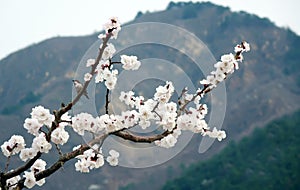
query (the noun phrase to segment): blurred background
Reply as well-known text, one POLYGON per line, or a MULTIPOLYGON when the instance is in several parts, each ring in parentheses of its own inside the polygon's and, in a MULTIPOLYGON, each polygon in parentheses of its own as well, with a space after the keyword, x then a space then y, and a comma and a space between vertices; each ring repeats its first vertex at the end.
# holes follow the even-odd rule
MULTIPOLYGON (((77 65, 88 48, 95 42, 104 22, 111 16, 118 16, 122 23, 129 24, 149 21, 167 23, 182 27, 191 32, 204 42, 218 61, 222 54, 234 51, 232 47, 244 39, 251 44, 251 52, 244 55, 245 59, 239 70, 226 81, 227 95, 227 108, 223 127, 227 132, 227 137, 223 143, 215 142, 211 148, 203 154, 197 152, 201 137, 195 135, 186 148, 174 158, 164 164, 149 168, 135 169, 105 166, 88 174, 82 174, 74 171, 74 161, 67 163, 65 167, 47 179, 45 185, 33 189, 87 189, 91 190, 108 189, 254 189, 300 189, 299 173, 300 169, 299 127, 300 123, 300 87, 299 69, 300 39, 299 8, 299 2, 295 0, 279 1, 250 1, 246 2, 229 0, 217 0, 208 2, 196 1, 170 1, 164 0, 119 2, 115 1, 45 1, 32 0, 24 1, 8 1, 0 0, 0 15, 1 28, 0 33, 0 139, 2 143, 13 134, 21 134, 27 138, 27 144, 31 145, 30 136, 22 126, 25 118, 29 116, 32 107, 40 104, 52 109, 57 109, 61 102, 69 102, 72 95, 72 83, 77 65)), ((179 64, 184 60, 180 57, 174 57, 171 50, 146 46, 133 49, 139 57, 144 58, 154 56, 169 60, 179 64)), ((63 147, 66 152, 83 140, 74 134, 69 144, 63 147)), ((10 166, 17 166, 22 163, 15 156, 10 166)), ((196 73, 190 73, 194 81, 199 81, 202 77, 196 73)), ((55 156, 44 155, 49 164, 55 161, 55 156)), ((0 159, 1 169, 5 166, 6 159, 1 154, 0 159)))

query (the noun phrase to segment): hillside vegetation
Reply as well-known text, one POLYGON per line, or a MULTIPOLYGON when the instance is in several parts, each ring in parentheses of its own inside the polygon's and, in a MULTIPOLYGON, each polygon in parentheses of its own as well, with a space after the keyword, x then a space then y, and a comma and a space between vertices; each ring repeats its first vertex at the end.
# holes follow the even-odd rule
POLYGON ((194 164, 184 171, 183 175, 175 180, 169 182, 164 186, 163 190, 177 190, 182 189, 186 190, 193 189, 209 190, 234 189, 276 189, 280 190, 285 189, 300 189, 300 139, 300 110, 292 115, 284 117, 269 124, 264 129, 256 129, 251 136, 245 138, 238 143, 231 143, 220 153, 216 155, 211 159, 205 162, 194 164))

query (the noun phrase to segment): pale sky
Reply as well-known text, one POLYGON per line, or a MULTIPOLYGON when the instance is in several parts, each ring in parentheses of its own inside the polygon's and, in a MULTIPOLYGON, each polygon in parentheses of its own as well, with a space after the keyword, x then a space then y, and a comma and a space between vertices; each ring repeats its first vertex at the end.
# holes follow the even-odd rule
MULTIPOLYGON (((96 31, 100 31, 103 23, 111 16, 117 16, 124 23, 133 20, 138 11, 147 12, 158 11, 163 10, 168 6, 169 0, 115 0, 31 0, 0 0, 0 59, 15 51, 46 39, 57 36, 75 36, 91 34, 96 31)), ((230 7, 232 11, 238 11, 242 10, 263 17, 267 17, 281 27, 288 27, 299 35, 300 33, 300 14, 299 10, 300 4, 299 0, 231 0, 211 0, 211 2, 216 4, 230 7)))

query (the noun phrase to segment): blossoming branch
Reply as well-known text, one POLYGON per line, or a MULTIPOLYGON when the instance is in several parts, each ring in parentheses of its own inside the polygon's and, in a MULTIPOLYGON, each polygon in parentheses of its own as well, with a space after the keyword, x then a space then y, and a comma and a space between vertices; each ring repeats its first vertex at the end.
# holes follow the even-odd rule
POLYGON ((104 26, 104 33, 97 36, 102 40, 97 57, 86 60, 86 67, 90 68, 90 72, 84 74, 81 79, 74 80, 77 95, 68 105, 62 104, 60 108, 52 112, 40 105, 33 108, 30 117, 26 118, 23 126, 29 134, 34 136, 33 141, 25 143, 25 139, 19 135, 14 135, 0 146, 3 154, 8 158, 5 169, 1 172, 0 189, 26 188, 30 189, 36 185, 41 186, 46 182, 45 178, 51 175, 64 165, 64 163, 72 159, 77 159, 75 166, 77 171, 86 173, 93 169, 99 168, 104 165, 105 161, 112 166, 117 166, 121 154, 112 148, 106 156, 102 151, 102 145, 108 135, 113 135, 137 143, 152 143, 163 148, 170 148, 175 146, 183 131, 190 131, 205 136, 218 139, 220 141, 226 137, 225 131, 209 127, 205 120, 208 109, 207 105, 201 102, 203 97, 231 74, 240 67, 238 63, 243 61, 243 53, 250 50, 249 44, 244 41, 234 48, 235 54, 226 54, 214 65, 215 70, 199 83, 199 89, 195 92, 188 92, 188 88, 184 88, 177 102, 170 101, 175 91, 172 81, 166 81, 164 85, 158 86, 152 98, 148 99, 142 96, 136 96, 134 91, 121 92, 119 99, 131 109, 123 111, 120 115, 109 113, 108 107, 109 103, 108 95, 115 87, 118 81, 118 69, 114 68, 114 64, 121 64, 123 70, 138 70, 141 64, 136 55, 120 55, 120 62, 113 62, 112 58, 116 51, 114 45, 108 41, 117 38, 121 28, 119 20, 113 16, 104 26), (87 86, 94 80, 97 84, 102 82, 107 90, 105 108, 106 114, 95 117, 89 113, 80 113, 72 116, 68 113, 83 95, 87 97, 87 86), (70 128, 82 137, 86 133, 93 134, 94 138, 89 142, 75 146, 71 152, 63 153, 59 147, 67 143, 70 136, 65 128, 70 128), (160 134, 148 136, 141 136, 130 131, 129 129, 139 126, 143 129, 150 127, 152 121, 164 131, 160 134), (49 165, 41 158, 43 154, 47 154, 54 146, 60 152, 56 162, 49 165), (16 154, 25 164, 8 171, 10 158, 16 154))

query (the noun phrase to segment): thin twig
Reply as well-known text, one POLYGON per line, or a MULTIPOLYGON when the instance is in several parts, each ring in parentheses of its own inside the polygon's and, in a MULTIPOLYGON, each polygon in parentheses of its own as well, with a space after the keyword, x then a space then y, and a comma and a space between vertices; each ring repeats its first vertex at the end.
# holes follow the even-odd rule
POLYGON ((106 91, 106 95, 105 98, 106 96, 105 109, 105 113, 108 114, 109 112, 108 108, 109 104, 109 94, 110 90, 108 88, 106 91))
POLYGON ((162 121, 162 116, 159 114, 158 114, 156 110, 159 104, 159 102, 157 102, 157 103, 153 108, 151 112, 153 112, 157 115, 159 115, 157 116, 161 119, 159 120, 162 121))
POLYGON ((5 179, 8 179, 16 176, 21 174, 23 172, 27 170, 34 164, 37 159, 41 157, 42 153, 40 152, 38 152, 36 156, 30 160, 24 165, 10 172, 5 173, 2 177, 5 179))
POLYGON ((60 124, 62 122, 72 124, 72 121, 62 120, 60 120, 60 124))
POLYGON ((60 145, 55 144, 55 146, 60 156, 64 155, 63 154, 60 147, 58 146, 60 145))
MULTIPOLYGON (((162 134, 150 136, 140 136, 130 132, 127 130, 118 131, 114 133, 113 134, 122 138, 126 140, 129 140, 133 142, 151 143, 157 140, 160 140, 166 136, 172 133, 177 127, 177 123, 176 125, 171 132, 167 130, 162 133, 162 134)), ((205 95, 211 91, 211 90, 216 87, 212 85, 204 85, 204 88, 200 91, 195 94, 194 95, 190 101, 186 101, 180 108, 177 113, 177 115, 176 119, 186 110, 186 106, 191 102, 195 100, 197 96, 203 97, 205 95)), ((240 52, 237 52, 235 56, 236 60, 239 56, 240 52)), ((180 98, 181 98, 185 92, 183 88, 181 95, 180 94, 180 98)), ((156 105, 155 108, 156 110, 156 107, 159 105, 156 105)))
POLYGON ((121 64, 121 62, 110 62, 111 66, 113 64, 121 64))
POLYGON ((10 154, 7 158, 5 167, 4 172, 7 172, 8 170, 9 165, 11 156, 10 154))

